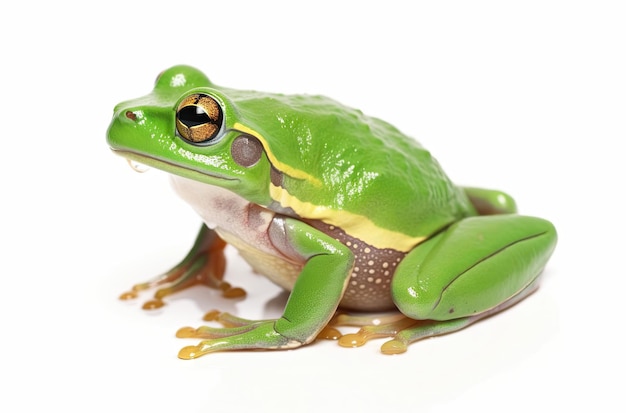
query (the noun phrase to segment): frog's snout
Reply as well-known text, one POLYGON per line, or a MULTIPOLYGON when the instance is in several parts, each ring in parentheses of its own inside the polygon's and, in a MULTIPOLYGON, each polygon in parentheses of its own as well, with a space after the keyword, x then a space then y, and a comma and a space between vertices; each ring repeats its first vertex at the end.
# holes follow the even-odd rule
POLYGON ((115 121, 123 123, 129 123, 134 124, 140 121, 144 116, 143 110, 126 107, 119 107, 121 108, 116 108, 115 115, 114 114, 115 121))

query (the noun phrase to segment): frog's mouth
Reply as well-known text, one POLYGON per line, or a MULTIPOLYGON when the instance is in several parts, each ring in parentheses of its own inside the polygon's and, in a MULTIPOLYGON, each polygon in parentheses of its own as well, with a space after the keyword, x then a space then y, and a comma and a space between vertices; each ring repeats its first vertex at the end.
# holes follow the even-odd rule
POLYGON ((131 163, 134 162, 144 165, 148 167, 152 167, 173 174, 197 181, 216 185, 219 181, 219 186, 225 187, 234 186, 241 181, 236 178, 228 177, 221 175, 207 173, 204 171, 183 167, 172 163, 168 161, 126 150, 111 148, 114 153, 128 160, 132 169, 138 172, 146 171, 131 163))

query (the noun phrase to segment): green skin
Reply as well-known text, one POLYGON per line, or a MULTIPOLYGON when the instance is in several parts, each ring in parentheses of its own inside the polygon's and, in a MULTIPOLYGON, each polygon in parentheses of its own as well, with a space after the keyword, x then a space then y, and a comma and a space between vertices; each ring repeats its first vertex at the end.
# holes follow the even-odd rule
MULTIPOLYGON (((256 270, 292 291, 282 317, 277 320, 235 322, 223 329, 199 328, 191 336, 207 338, 198 345, 182 349, 180 357, 193 358, 214 351, 240 349, 286 349, 310 343, 330 321, 338 307, 372 311, 384 311, 396 308, 410 319, 431 321, 399 331, 395 339, 408 343, 424 337, 452 332, 517 302, 534 290, 538 277, 556 245, 556 232, 551 223, 542 219, 517 215, 514 200, 500 191, 454 186, 428 151, 389 124, 321 96, 292 96, 228 89, 214 85, 199 70, 186 66, 175 66, 160 74, 151 95, 118 104, 108 134, 108 144, 119 155, 171 173, 179 190, 213 229, 203 226, 195 246, 181 266, 207 254, 222 238, 234 245, 256 270), (377 262, 376 276, 358 280, 370 287, 356 286, 359 267, 377 262), (210 210, 216 199, 239 207, 210 210), (256 219, 237 215, 251 207, 256 219), (206 106, 197 96, 206 97, 216 105, 206 106), (394 263, 384 261, 393 254, 394 263), (207 222, 216 216, 217 224, 207 222)), ((174 282, 183 284, 196 274, 191 270, 174 282)))

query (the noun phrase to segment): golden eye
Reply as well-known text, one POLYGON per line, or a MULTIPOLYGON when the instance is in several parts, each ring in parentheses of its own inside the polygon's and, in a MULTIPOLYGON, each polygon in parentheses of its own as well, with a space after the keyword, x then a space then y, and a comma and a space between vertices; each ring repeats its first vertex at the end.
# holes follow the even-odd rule
POLYGON ((198 144, 203 143, 209 143, 217 137, 221 129, 223 120, 223 113, 221 108, 215 99, 208 95, 199 93, 188 96, 179 104, 176 115, 176 127, 179 135, 189 142, 198 144))

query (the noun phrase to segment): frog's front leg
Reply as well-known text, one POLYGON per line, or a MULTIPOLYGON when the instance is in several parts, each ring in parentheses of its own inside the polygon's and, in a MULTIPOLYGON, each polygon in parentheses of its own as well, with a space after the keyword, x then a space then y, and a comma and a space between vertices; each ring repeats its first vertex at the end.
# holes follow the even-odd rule
POLYGON ((201 327, 197 329, 184 328, 179 337, 209 338, 196 345, 183 348, 179 353, 179 357, 185 359, 196 358, 205 354, 217 351, 247 349, 279 349, 294 348, 311 342, 328 323, 334 314, 346 288, 354 262, 354 257, 350 250, 338 241, 300 221, 288 218, 274 217, 268 233, 272 243, 281 254, 288 260, 305 263, 296 281, 281 318, 274 320, 264 320, 230 328, 219 328, 201 327))
POLYGON ((471 323, 503 309, 521 300, 535 290, 538 277, 556 245, 556 231, 550 222, 538 218, 513 215, 493 215, 468 218, 457 223, 435 237, 419 245, 400 263, 392 282, 392 291, 397 307, 408 317, 415 320, 430 320, 406 329, 397 334, 395 339, 383 346, 383 352, 394 353, 405 351, 408 343, 425 337, 444 334, 464 328, 471 323))
POLYGON ((171 294, 196 285, 203 285, 222 290, 224 297, 231 298, 241 297, 245 295, 245 291, 240 288, 232 287, 229 283, 222 281, 226 263, 224 255, 224 250, 226 243, 213 231, 203 224, 190 251, 181 262, 166 272, 146 282, 134 285, 131 290, 122 294, 119 299, 126 300, 136 298, 139 292, 149 289, 160 287, 154 294, 154 298, 144 304, 143 308, 148 310, 159 308, 164 305, 163 298, 171 294))

